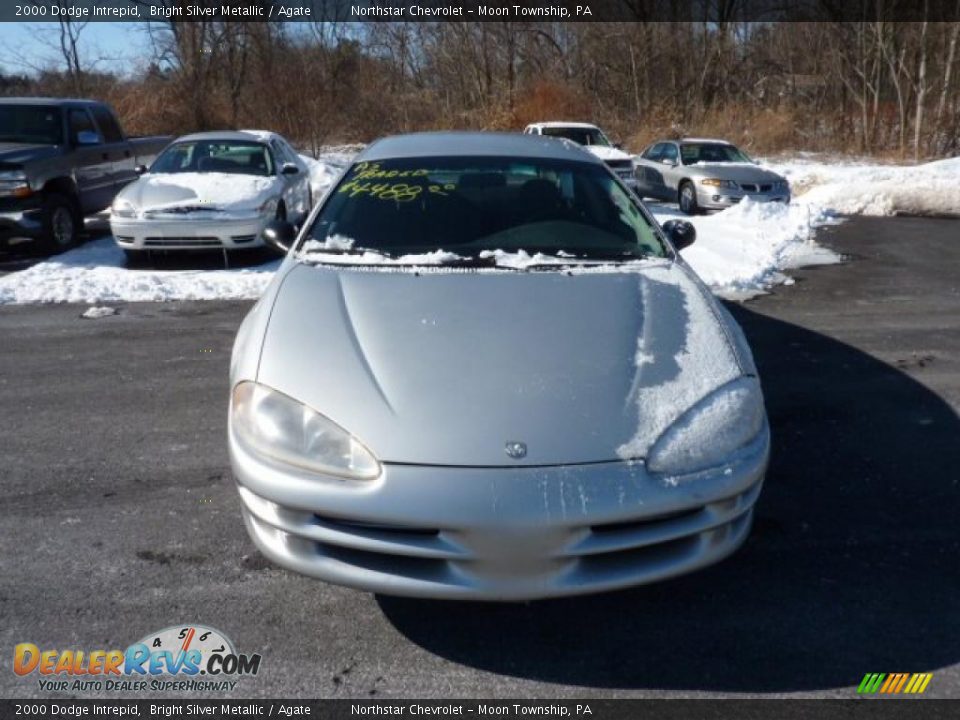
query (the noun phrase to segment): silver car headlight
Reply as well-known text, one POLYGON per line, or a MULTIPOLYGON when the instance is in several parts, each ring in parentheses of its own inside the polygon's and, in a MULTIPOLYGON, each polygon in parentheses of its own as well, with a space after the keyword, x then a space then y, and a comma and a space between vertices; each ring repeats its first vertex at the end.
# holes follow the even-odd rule
POLYGON ((380 464, 359 441, 332 421, 288 396, 255 382, 241 382, 233 389, 231 407, 231 420, 237 439, 252 451, 290 465, 321 473, 354 479, 371 480, 380 475, 380 464))
POLYGON ((111 207, 111 215, 121 218, 136 218, 136 209, 132 203, 124 199, 116 199, 111 207))
POLYGON ((704 178, 700 180, 701 184, 712 187, 721 187, 726 188, 735 189, 739 186, 734 181, 715 178, 704 178))
POLYGON ((743 376, 721 387, 702 399, 677 419, 655 442, 647 458, 647 467, 651 472, 673 476, 690 474, 723 464, 734 451, 746 445, 757 436, 764 426, 765 413, 761 388, 756 377, 743 376))

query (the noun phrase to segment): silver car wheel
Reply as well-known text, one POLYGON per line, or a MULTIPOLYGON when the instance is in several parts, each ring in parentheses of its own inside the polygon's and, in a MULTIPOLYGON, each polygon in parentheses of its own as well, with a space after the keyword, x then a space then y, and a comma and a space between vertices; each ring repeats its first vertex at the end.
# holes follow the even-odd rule
POLYGON ((686 214, 691 215, 696 212, 697 204, 694 187, 688 183, 681 188, 680 195, 680 209, 686 214))

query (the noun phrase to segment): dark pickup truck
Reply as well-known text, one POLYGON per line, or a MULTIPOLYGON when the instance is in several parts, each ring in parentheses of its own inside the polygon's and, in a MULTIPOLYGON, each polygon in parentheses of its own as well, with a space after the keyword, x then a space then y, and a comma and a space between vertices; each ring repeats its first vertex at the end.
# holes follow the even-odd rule
POLYGON ((112 110, 107 104, 97 101, 42 98, 0 98, 0 246, 30 241, 44 251, 56 252, 75 244, 85 216, 108 208, 119 190, 137 177, 137 167, 150 164, 172 137, 129 138, 124 134, 112 110))

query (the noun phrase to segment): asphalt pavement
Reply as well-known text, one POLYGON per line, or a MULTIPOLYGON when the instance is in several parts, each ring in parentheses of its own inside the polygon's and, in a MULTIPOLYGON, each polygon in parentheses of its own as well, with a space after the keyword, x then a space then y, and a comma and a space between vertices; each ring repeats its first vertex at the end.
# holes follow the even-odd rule
POLYGON ((118 315, 96 320, 80 319, 84 306, 0 306, 0 697, 95 697, 99 695, 42 693, 35 675, 21 679, 12 672, 13 647, 27 641, 45 648, 114 649, 171 625, 202 623, 225 631, 240 651, 264 656, 260 674, 242 680, 235 697, 518 697, 824 696, 850 698, 867 672, 933 672, 927 696, 960 697, 960 317, 960 223, 951 220, 858 218, 823 232, 821 241, 850 257, 846 264, 795 271, 796 284, 731 309, 747 331, 761 372, 773 434, 773 456, 752 535, 740 552, 715 567, 672 581, 602 596, 516 605, 491 605, 387 598, 331 586, 272 567, 257 554, 244 531, 226 453, 227 368, 233 336, 250 303, 200 302, 120 305, 118 315))

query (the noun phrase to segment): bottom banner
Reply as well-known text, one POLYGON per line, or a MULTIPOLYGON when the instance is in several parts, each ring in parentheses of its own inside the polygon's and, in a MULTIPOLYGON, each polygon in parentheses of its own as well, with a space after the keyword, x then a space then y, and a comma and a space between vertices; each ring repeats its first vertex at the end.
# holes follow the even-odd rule
POLYGON ((831 718, 910 720, 914 718, 955 718, 960 707, 954 700, 887 699, 833 700, 617 700, 598 699, 543 701, 519 700, 397 700, 238 700, 228 701, 152 700, 86 700, 36 701, 0 700, 0 718, 76 718, 80 717, 169 718, 189 717, 202 718, 284 718, 307 717, 329 720, 388 717, 397 718, 444 718, 457 717, 480 718, 588 718, 592 720, 634 720, 638 718, 674 720, 775 718, 779 720, 831 718))

